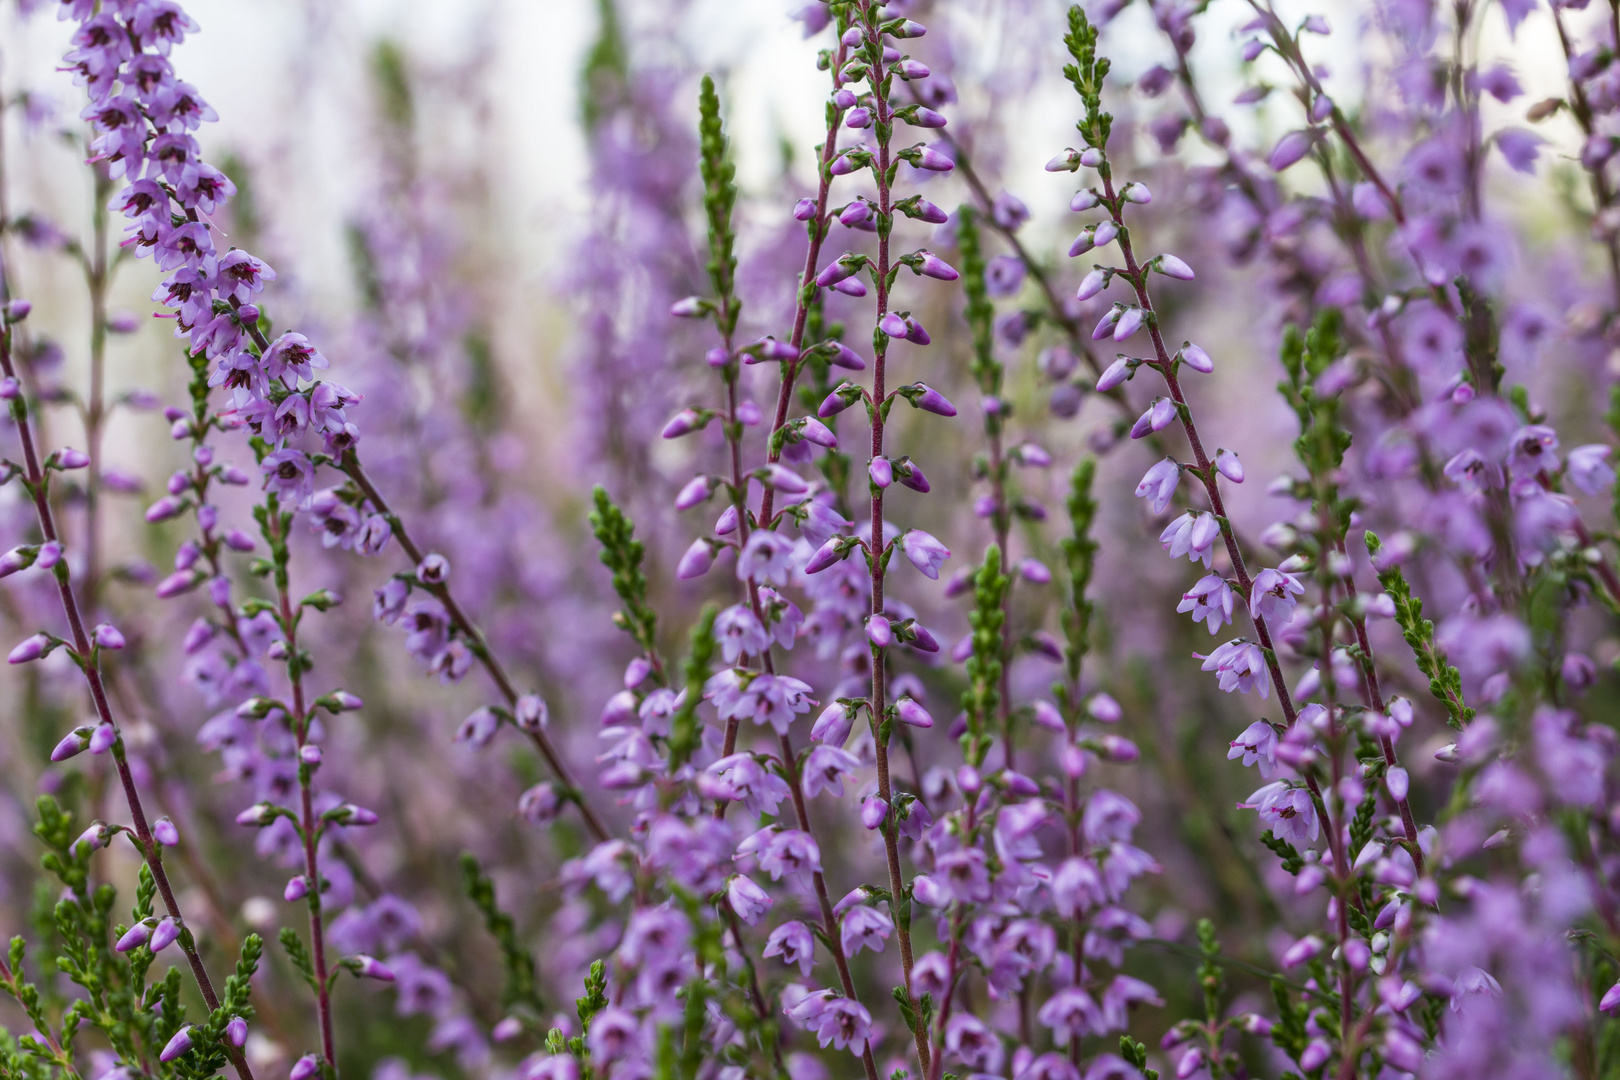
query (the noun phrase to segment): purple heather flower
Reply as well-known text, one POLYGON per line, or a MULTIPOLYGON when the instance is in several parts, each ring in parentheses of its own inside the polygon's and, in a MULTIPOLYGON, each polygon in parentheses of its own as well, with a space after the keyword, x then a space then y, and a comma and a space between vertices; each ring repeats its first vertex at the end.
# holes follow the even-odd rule
POLYGON ((318 1072, 320 1067, 320 1059, 314 1054, 307 1054, 296 1060, 289 1072, 288 1080, 308 1080, 318 1072))
POLYGON ((869 462, 868 472, 872 484, 881 489, 885 489, 891 486, 895 479, 892 463, 885 457, 876 457, 869 462))
POLYGON ((1215 463, 1216 469, 1231 482, 1241 484, 1245 478, 1244 470, 1238 455, 1230 451, 1222 449, 1217 452, 1215 463))
POLYGON ((1276 773, 1277 767, 1275 754, 1278 740, 1276 731, 1267 721, 1255 721, 1235 740, 1231 742, 1227 757, 1230 761, 1241 757, 1243 766, 1258 765, 1262 777, 1269 780, 1276 773))
POLYGON ((1173 497, 1180 478, 1181 467, 1173 460, 1166 458, 1152 466, 1144 475, 1135 490, 1135 497, 1148 499, 1151 511, 1155 515, 1163 514, 1173 497))
POLYGON ((809 834, 797 830, 781 829, 773 833, 758 854, 759 865, 775 880, 781 880, 783 876, 821 869, 819 847, 809 834))
POLYGON ((854 755, 831 743, 824 743, 812 750, 805 760, 802 773, 803 792, 806 798, 813 798, 824 789, 841 798, 844 793, 844 778, 859 766, 859 761, 854 755))
POLYGON ((1198 514, 1189 511, 1170 523, 1162 532, 1159 539, 1162 547, 1173 560, 1185 555, 1192 562, 1202 561, 1207 569, 1212 563, 1214 541, 1220 536, 1220 527, 1213 515, 1207 512, 1198 514))
POLYGON ((863 827, 870 831, 876 830, 887 817, 889 805, 880 795, 873 793, 861 801, 860 808, 860 819, 863 827))
POLYGON ((811 739, 832 746, 841 747, 848 739, 853 723, 853 712, 851 707, 835 701, 823 711, 813 725, 810 735, 811 739))
POLYGON ((738 664, 743 655, 758 655, 770 644, 770 637, 751 609, 744 605, 735 605, 721 612, 715 619, 714 630, 716 641, 720 644, 726 664, 738 664))
POLYGON ((235 1016, 227 1023, 224 1033, 226 1041, 233 1047, 240 1048, 245 1045, 248 1034, 248 1024, 242 1016, 235 1016))
POLYGON ((1263 652, 1257 645, 1239 639, 1219 645, 1208 657, 1194 656, 1203 659, 1202 670, 1217 672, 1220 689, 1229 693, 1235 690, 1245 693, 1257 690, 1263 700, 1269 697, 1270 685, 1263 652))
POLYGON ((1304 593, 1304 587, 1294 575, 1270 568, 1261 571, 1254 579, 1251 586, 1250 609, 1251 616, 1256 619, 1265 619, 1272 627, 1282 627, 1291 619, 1298 601, 1295 597, 1304 593))
POLYGON ((1053 1042, 1060 1047, 1068 1045, 1071 1039, 1078 1039, 1091 1034, 1105 1034, 1108 1029, 1102 1011, 1089 994, 1079 987, 1069 987, 1059 991, 1042 1005, 1037 1014, 1038 1022, 1053 1031, 1053 1042))
POLYGON ((1616 470, 1606 461, 1612 449, 1599 443, 1574 447, 1567 456, 1566 474, 1571 483, 1581 492, 1590 496, 1606 494, 1615 486, 1616 470))
POLYGON ((60 762, 68 760, 82 752, 89 746, 89 729, 81 727, 68 734, 53 749, 50 756, 52 762, 60 762))
POLYGON ((785 585, 793 568, 793 541, 780 533, 761 529, 753 532, 738 558, 737 574, 740 580, 778 586, 785 585))
POLYGON ((1256 791, 1245 803, 1239 804, 1241 808, 1257 810, 1262 821, 1276 836, 1295 844, 1313 843, 1318 837, 1319 825, 1315 806, 1308 791, 1301 787, 1294 787, 1283 781, 1276 781, 1256 791))
POLYGON ((863 905, 850 908, 843 916, 841 924, 841 943, 846 956, 853 956, 863 948, 879 953, 883 952, 884 944, 893 931, 893 923, 888 917, 873 907, 863 905))
POLYGON ((166 847, 176 847, 180 841, 180 836, 177 828, 171 819, 165 816, 154 822, 152 826, 152 833, 157 842, 166 847))
POLYGON ((925 384, 918 383, 922 392, 916 396, 914 403, 915 407, 934 414, 945 417, 953 417, 958 414, 955 406, 936 390, 925 384))
POLYGON ((928 578, 937 581, 940 568, 944 561, 950 557, 950 551, 935 538, 928 533, 913 529, 903 534, 900 540, 901 549, 911 563, 928 578))
POLYGON ((815 955, 815 940, 811 931, 801 922, 794 920, 785 923, 773 930, 768 939, 763 954, 767 958, 780 955, 784 964, 798 964, 802 976, 808 977, 813 966, 815 955))

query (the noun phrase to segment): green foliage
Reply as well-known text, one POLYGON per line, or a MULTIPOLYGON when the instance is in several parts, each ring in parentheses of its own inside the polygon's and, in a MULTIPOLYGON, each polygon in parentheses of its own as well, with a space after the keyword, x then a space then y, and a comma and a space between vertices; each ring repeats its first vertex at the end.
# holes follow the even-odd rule
POLYGON ((1277 1011, 1277 1018, 1271 1032, 1272 1041, 1290 1057, 1296 1059, 1302 1054, 1308 1042, 1306 1026, 1310 1011, 1306 1004, 1294 1004, 1286 984, 1279 976, 1271 980, 1271 988, 1277 1011))
POLYGON ((501 999, 504 1007, 527 1006, 536 1016, 544 1014, 544 1007, 537 990, 534 959, 531 954, 518 943, 515 920, 498 907, 493 880, 484 873, 475 855, 464 852, 460 859, 465 892, 483 916, 486 927, 501 949, 505 978, 501 999))
POLYGON ((1066 642, 1064 651, 1065 681, 1054 685, 1054 692, 1066 719, 1073 721, 1079 719, 1081 708, 1078 691, 1083 660, 1089 650, 1093 607, 1087 596, 1098 545, 1090 536, 1098 506, 1092 495, 1096 469, 1096 460, 1086 455, 1079 460, 1072 475, 1066 505, 1072 533, 1059 543, 1068 577, 1068 598, 1059 618, 1066 642))
POLYGON ((1276 836, 1271 830, 1267 830, 1260 838, 1263 845, 1277 855, 1285 871, 1291 874, 1297 874, 1304 868, 1304 861, 1296 849, 1287 841, 1276 836))
POLYGON ((401 43, 390 39, 382 39, 373 49, 371 60, 371 77, 377 94, 380 111, 385 121, 398 132, 408 133, 414 123, 414 102, 410 79, 409 62, 401 43))
POLYGON ((1197 922, 1197 933, 1202 958, 1197 974, 1205 1005, 1206 1021, 1212 1024, 1218 1023, 1220 1019, 1220 1000, 1224 985, 1224 969, 1219 965, 1220 948, 1213 923, 1206 917, 1197 922))
MULTIPOLYGON (((1392 562, 1378 572, 1380 582, 1395 604, 1397 621, 1408 644, 1412 648, 1418 668, 1429 680, 1430 693, 1446 707, 1449 725, 1460 730, 1474 717, 1475 710, 1465 705, 1460 672, 1448 663, 1443 649, 1435 641, 1433 621, 1422 618, 1423 601, 1414 596, 1399 566, 1392 562)), ((1378 536, 1369 530, 1365 535, 1366 549, 1375 558, 1382 546, 1378 536)))
POLYGON ((627 51, 614 0, 597 0, 598 24, 597 37, 586 56, 580 75, 580 96, 582 120, 587 131, 594 132, 606 113, 623 98, 629 71, 627 51))
POLYGON ((704 608, 691 632, 688 655, 683 666, 686 689, 685 699, 671 720, 671 732, 668 742, 671 772, 676 771, 688 761, 700 745, 702 725, 698 721, 697 708, 703 697, 703 688, 708 679, 716 647, 713 628, 718 609, 712 602, 704 608))
MULTIPOLYGON (((1112 115, 1101 110, 1102 87, 1111 65, 1109 59, 1096 56, 1099 29, 1090 24, 1083 10, 1077 5, 1070 8, 1068 15, 1069 29, 1063 41, 1075 63, 1064 66, 1063 71, 1081 98, 1086 110, 1086 116, 1077 123, 1077 129, 1089 146, 1105 149, 1111 130, 1112 115)), ((1099 173, 1106 181, 1110 174, 1108 163, 1105 159, 1099 166, 1099 173)))
POLYGON ((606 994, 607 976, 605 964, 600 960, 593 961, 584 981, 585 994, 576 1000, 576 1011, 581 1023, 582 1031, 588 1031, 591 1020, 610 1004, 606 994))
POLYGON ((1336 548, 1342 541, 1356 504, 1355 500, 1341 498, 1337 481, 1345 454, 1351 443, 1351 434, 1340 419, 1340 397, 1336 389, 1323 390, 1316 383, 1344 352, 1339 311, 1330 308, 1323 311, 1313 326, 1302 335, 1296 326, 1286 327, 1280 354, 1287 378, 1278 383, 1279 391, 1295 412, 1300 432, 1294 443, 1294 453, 1310 477, 1310 494, 1317 519, 1333 523, 1332 535, 1315 537, 1307 545, 1318 558, 1325 554, 1325 548, 1336 548))
POLYGON ((1159 1071, 1147 1067, 1147 1047, 1143 1042, 1135 1040, 1130 1035, 1121 1035, 1119 1044, 1121 1056, 1130 1064, 1141 1071, 1146 1080, 1158 1080, 1159 1071))
MULTIPOLYGON (((641 568, 645 546, 634 538, 634 523, 612 501, 604 488, 597 486, 593 491, 595 510, 588 516, 594 535, 602 547, 599 559, 612 573, 612 585, 625 607, 614 615, 615 624, 630 635, 649 657, 656 657, 656 613, 647 600, 647 579, 641 568)), ((660 686, 664 678, 655 663, 654 677, 660 686)))
POLYGON ((962 737, 963 753, 968 763, 976 767, 983 763, 991 742, 988 731, 1000 702, 1000 683, 1003 667, 1004 640, 1002 631, 1005 618, 1004 603, 1010 580, 1001 570, 1001 549, 992 543, 986 551, 984 561, 974 576, 975 604, 968 617, 971 628, 972 652, 964 666, 969 686, 963 693, 962 702, 967 714, 968 728, 962 737))
MULTIPOLYGON (((998 395, 1001 390, 1003 367, 993 356, 993 330, 994 308, 988 297, 986 285, 986 262, 981 244, 977 209, 964 205, 958 209, 957 243, 961 258, 961 275, 966 301, 964 315, 971 333, 973 357, 970 372, 985 395, 998 395)), ((999 414, 987 414, 987 426, 993 422, 999 428, 999 414)))
POLYGON ((316 980, 312 958, 308 950, 296 932, 290 927, 285 926, 279 929, 278 940, 293 966, 300 972, 312 990, 316 989, 316 980))
POLYGON ((717 301, 715 314, 717 329, 728 338, 735 329, 741 306, 734 293, 737 260, 734 253, 735 237, 732 219, 737 194, 734 163, 728 158, 728 147, 720 115, 720 105, 712 77, 704 75, 700 91, 700 173, 704 187, 704 206, 707 223, 710 254, 706 269, 717 301))

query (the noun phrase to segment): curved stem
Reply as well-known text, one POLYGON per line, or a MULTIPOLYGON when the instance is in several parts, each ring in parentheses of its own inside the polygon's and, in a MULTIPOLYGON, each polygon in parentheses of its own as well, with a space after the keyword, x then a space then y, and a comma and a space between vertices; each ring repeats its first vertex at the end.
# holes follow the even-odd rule
POLYGON ((326 961, 321 893, 323 883, 319 868, 318 839, 321 824, 313 808, 313 767, 303 759, 313 710, 307 711, 303 683, 303 665, 299 653, 297 631, 302 612, 294 611, 289 590, 286 525, 291 515, 284 515, 274 494, 266 504, 265 537, 274 554, 278 612, 288 651, 287 670, 292 693, 292 716, 288 719, 295 737, 300 799, 300 827, 317 1000, 317 1010, 324 1061, 334 1078, 337 1066, 329 988, 329 972, 326 961))
MULTIPOLYGON (((452 624, 466 639, 474 655, 485 669, 509 707, 516 708, 519 695, 504 667, 488 646, 481 632, 463 611, 446 583, 422 585, 443 604, 452 624)), ((545 731, 525 732, 559 782, 567 789, 593 839, 600 844, 612 835, 594 808, 545 731)), ((357 454, 350 450, 339 465, 380 513, 389 521, 396 539, 414 565, 419 565, 425 556, 409 535, 402 520, 390 507, 366 473, 357 454)))
MULTIPOLYGON (((139 791, 136 787, 120 732, 112 748, 116 768, 141 852, 170 916, 183 921, 173 888, 163 865, 160 849, 153 837, 139 791)), ((81 668, 99 721, 117 727, 71 580, 64 559, 53 570, 64 614, 69 626, 72 645, 81 660, 81 668)), ((11 409, 23 450, 25 471, 42 534, 48 542, 59 538, 47 491, 46 479, 33 437, 26 401, 21 395, 13 400, 11 409)), ((184 928, 178 940, 205 1003, 211 1011, 219 1007, 219 999, 189 931, 184 928)), ((11 350, 10 327, 0 332, 0 377, 16 377, 11 350)), ((229 1046, 225 1049, 240 1080, 252 1080, 252 1071, 240 1049, 229 1046)))
MULTIPOLYGON (((873 643, 871 647, 872 685, 869 713, 873 729, 879 797, 890 809, 882 825, 893 914, 901 956, 906 994, 912 1003, 914 1019, 913 1034, 922 1074, 928 1075, 930 1058, 926 1029, 912 989, 913 954, 903 872, 900 859, 887 740, 883 737, 886 721, 886 648, 873 643)), ((887 84, 894 75, 881 60, 883 44, 878 27, 878 10, 872 0, 861 0, 860 13, 872 67, 869 77, 873 92, 877 149, 874 173, 877 188, 878 252, 875 273, 877 323, 888 313, 891 260, 890 231, 894 211, 889 176, 892 163, 890 137, 895 115, 887 96, 887 84)), ((871 519, 869 553, 872 616, 884 615, 884 489, 873 483, 871 489, 871 519)), ((880 331, 874 335, 874 370, 871 415, 871 460, 884 456, 887 336, 880 331)))

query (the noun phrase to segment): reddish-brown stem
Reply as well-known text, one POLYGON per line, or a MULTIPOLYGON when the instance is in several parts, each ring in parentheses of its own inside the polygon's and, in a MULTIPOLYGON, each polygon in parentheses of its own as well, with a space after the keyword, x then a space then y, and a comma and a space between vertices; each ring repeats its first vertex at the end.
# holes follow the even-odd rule
MULTIPOLYGON (((882 826, 887 859, 892 911, 900 950, 906 995, 913 1003, 913 1034, 922 1075, 930 1074, 930 1056, 926 1027, 912 991, 913 952, 905 899, 905 881, 900 859, 898 823, 894 805, 887 740, 883 736, 886 717, 886 648, 871 644, 872 686, 869 714, 873 730, 879 798, 889 809, 882 826)), ((878 197, 878 255, 874 271, 877 323, 889 312, 890 234, 894 214, 889 177, 892 160, 889 134, 896 120, 885 90, 893 74, 881 60, 883 44, 878 28, 878 12, 871 0, 861 0, 860 11, 868 48, 876 61, 869 75, 875 112, 877 151, 874 172, 878 197)), ((884 489, 871 483, 869 556, 871 589, 871 615, 884 616, 884 489)), ((871 460, 884 456, 887 336, 881 333, 874 334, 874 369, 871 410, 871 460)))
MULTIPOLYGON (((774 445, 776 432, 786 424, 794 387, 801 363, 797 354, 803 347, 810 307, 819 289, 814 281, 823 243, 830 228, 828 205, 832 178, 830 167, 837 154, 837 134, 846 111, 835 106, 832 111, 826 137, 818 159, 818 188, 813 215, 808 231, 808 244, 789 342, 795 353, 794 358, 785 362, 768 445, 767 462, 776 464, 782 451, 774 445)), ((775 491, 767 486, 762 497, 760 520, 762 527, 771 527, 775 491)), ((838 87, 839 73, 846 59, 846 47, 840 42, 834 52, 831 67, 834 88, 838 87)))
MULTIPOLYGON (((838 924, 823 872, 818 867, 811 874, 827 948, 834 961, 844 994, 855 1002, 859 999, 842 945, 838 924)), ((779 737, 779 750, 799 829, 809 835, 812 831, 795 753, 790 736, 784 734, 779 737)), ((874 1058, 868 1043, 861 1057, 868 1080, 877 1080, 878 1075, 874 1058)))
MULTIPOLYGON (((1155 367, 1164 379, 1195 459, 1194 472, 1202 482, 1212 510, 1216 517, 1245 609, 1249 610, 1253 584, 1219 490, 1218 475, 1202 444, 1191 409, 1179 384, 1176 367, 1164 342, 1146 285, 1146 273, 1136 262, 1129 232, 1122 219, 1124 198, 1115 194, 1109 172, 1105 169, 1101 174, 1104 187, 1104 204, 1119 230, 1118 241, 1126 270, 1124 276, 1129 282, 1142 309, 1155 352, 1155 367)), ((1264 654, 1271 683, 1288 726, 1292 727, 1297 719, 1297 712, 1284 679, 1270 633, 1263 618, 1253 615, 1251 610, 1250 616, 1258 642, 1264 654)), ((1340 836, 1328 829, 1328 844, 1337 865, 1344 857, 1340 836)), ((1316 802, 1323 803, 1320 787, 1314 776, 1306 776, 1307 786, 1316 802)))
MULTIPOLYGON (((516 708, 519 694, 503 666, 488 646, 481 632, 466 615, 446 583, 422 584, 445 608, 452 625, 466 638, 473 653, 485 669, 509 707, 516 708)), ((556 778, 568 791, 593 839, 598 843, 606 841, 612 835, 589 801, 560 754, 543 730, 525 732, 556 778)), ((425 555, 409 535, 401 518, 393 512, 365 471, 356 453, 351 450, 343 459, 341 466, 372 504, 390 523, 394 536, 414 565, 420 565, 425 555)))
MULTIPOLYGON (((121 733, 111 748, 141 853, 170 917, 183 921, 175 894, 162 862, 160 849, 153 838, 143 804, 130 769, 121 733)), ((69 627, 72 646, 78 658, 99 721, 117 727, 64 559, 53 570, 64 614, 69 627)), ((26 399, 20 396, 13 401, 11 410, 23 452, 25 474, 29 483, 41 532, 47 542, 59 539, 53 512, 49 503, 45 474, 33 439, 26 399)), ((219 1000, 189 930, 183 929, 178 940, 206 1005, 211 1010, 219 1008, 219 1000)), ((10 327, 0 330, 0 377, 16 378, 12 354, 10 327)), ((252 1080, 252 1072, 241 1051, 233 1047, 226 1049, 233 1066, 241 1080, 252 1080)))
MULTIPOLYGON (((317 847, 320 822, 313 809, 313 767, 302 759, 312 715, 306 709, 297 631, 301 610, 295 613, 290 595, 286 563, 282 557, 276 570, 278 612, 288 652, 288 674, 292 695, 292 714, 289 719, 295 739, 300 797, 300 825, 318 1016, 324 1061, 335 1077, 337 1065, 324 937, 324 922, 321 897, 322 886, 317 847)), ((280 549, 283 556, 288 539, 282 529, 282 513, 278 501, 272 497, 267 505, 265 518, 266 540, 280 549)))

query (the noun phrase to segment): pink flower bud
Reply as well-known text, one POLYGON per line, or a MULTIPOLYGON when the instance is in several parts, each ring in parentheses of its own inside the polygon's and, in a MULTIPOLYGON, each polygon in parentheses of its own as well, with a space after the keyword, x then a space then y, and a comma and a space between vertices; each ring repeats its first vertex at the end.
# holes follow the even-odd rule
POLYGON ((193 1047, 192 1026, 188 1024, 180 1029, 169 1041, 160 1053, 159 1060, 166 1063, 172 1061, 188 1052, 193 1047))
POLYGON ((1194 272, 1186 262, 1172 254, 1165 254, 1158 257, 1155 268, 1160 273, 1179 280, 1194 280, 1195 276, 1194 272))
POLYGON ((1189 367, 1196 371, 1206 374, 1211 373, 1214 368, 1213 362, 1205 350, 1194 344, 1184 344, 1179 354, 1180 358, 1189 367))
POLYGON ((1100 269, 1093 269, 1083 279, 1076 293, 1076 300, 1085 301, 1101 293, 1109 283, 1111 277, 1107 271, 1100 269))
POLYGON ((46 634, 41 633, 30 636, 20 643, 8 654, 8 662, 12 664, 26 663, 37 659, 44 655, 50 644, 50 639, 46 634))
POLYGON ((103 722, 95 727, 88 741, 88 749, 95 755, 103 754, 112 748, 118 739, 118 732, 114 724, 103 722))
POLYGON ((865 624, 865 633, 871 643, 880 648, 887 648, 892 642, 892 628, 887 616, 876 614, 868 617, 865 624))
POLYGON ((860 812, 861 820, 864 827, 869 830, 876 830, 886 818, 889 807, 887 803, 878 795, 874 793, 862 801, 860 812))
POLYGON ((155 953, 161 951, 174 942, 180 936, 181 928, 179 920, 171 917, 161 920, 152 933, 149 945, 151 951, 155 953))
POLYGON ((923 250, 920 268, 920 273, 924 276, 944 281, 953 281, 958 279, 959 275, 958 271, 930 252, 923 250))
POLYGON ((930 714, 911 698, 907 697, 901 699, 895 707, 897 718, 903 723, 913 727, 926 729, 933 727, 934 721, 930 714))
POLYGON ((677 567, 677 577, 681 580, 690 580, 701 576, 709 570, 714 560, 714 553, 708 541, 699 537, 684 553, 677 567))
POLYGON ((1124 383, 1129 377, 1131 373, 1130 358, 1121 356, 1108 367, 1099 378, 1096 387, 1099 392, 1107 392, 1124 383))

